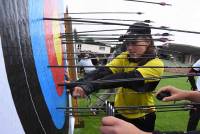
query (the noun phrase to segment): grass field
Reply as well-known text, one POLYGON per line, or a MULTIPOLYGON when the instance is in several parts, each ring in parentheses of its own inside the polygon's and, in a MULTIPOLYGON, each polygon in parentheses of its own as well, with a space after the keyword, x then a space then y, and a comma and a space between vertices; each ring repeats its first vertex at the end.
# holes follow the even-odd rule
MULTIPOLYGON (((186 129, 188 118, 188 111, 181 111, 177 112, 177 111, 175 112, 157 112, 156 126, 156 130, 180 130, 185 131, 186 129)), ((84 125, 84 128, 76 128, 75 130, 75 134, 100 134, 99 129, 101 117, 93 116, 91 117, 82 117, 80 118, 84 120, 85 127, 84 125)), ((157 89, 158 89, 163 86, 168 85, 172 85, 182 89, 186 90, 190 89, 190 86, 188 82, 186 82, 187 80, 187 78, 175 78, 171 79, 167 79, 161 80, 160 84, 159 84, 157 89)), ((80 100, 79 101, 79 106, 87 106, 88 104, 88 102, 86 100, 82 99, 80 100)), ((156 104, 171 104, 175 102, 173 102, 167 103, 156 100, 156 104)), ((92 97, 92 103, 97 99, 94 97, 92 97)), ((200 129, 200 124, 199 122, 198 129, 199 131, 200 129)))

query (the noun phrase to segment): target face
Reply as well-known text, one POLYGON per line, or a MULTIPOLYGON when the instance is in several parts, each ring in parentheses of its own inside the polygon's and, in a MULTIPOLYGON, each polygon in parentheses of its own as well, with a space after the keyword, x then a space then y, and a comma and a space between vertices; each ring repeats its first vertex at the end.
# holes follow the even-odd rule
MULTIPOLYGON (((64 0, 43 0, 20 0, 14 1, 12 0, 0 1, 1 10, 0 15, 3 19, 0 26, 1 30, 1 38, 2 60, 5 61, 0 63, 6 67, 4 73, 6 73, 8 85, 6 89, 10 91, 10 97, 13 101, 13 108, 16 109, 16 119, 20 120, 18 124, 23 128, 24 133, 35 134, 45 133, 52 134, 67 133, 68 118, 66 118, 64 111, 56 108, 68 106, 67 95, 63 87, 56 86, 64 81, 64 69, 56 68, 49 68, 48 65, 64 65, 63 60, 63 49, 60 38, 60 33, 64 32, 64 25, 59 22, 49 21, 44 21, 43 17, 64 17, 64 13, 65 9, 64 0)), ((9 112, 8 117, 9 119, 9 112)))

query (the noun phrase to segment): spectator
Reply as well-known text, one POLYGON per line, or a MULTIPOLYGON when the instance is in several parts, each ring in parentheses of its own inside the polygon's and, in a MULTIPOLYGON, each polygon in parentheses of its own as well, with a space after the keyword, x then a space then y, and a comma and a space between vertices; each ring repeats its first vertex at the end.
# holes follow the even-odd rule
POLYGON ((89 74, 87 73, 91 73, 90 72, 95 70, 95 67, 93 67, 94 65, 92 63, 91 59, 89 58, 89 54, 88 53, 82 54, 81 58, 78 64, 80 67, 81 65, 84 71, 84 75, 89 74))

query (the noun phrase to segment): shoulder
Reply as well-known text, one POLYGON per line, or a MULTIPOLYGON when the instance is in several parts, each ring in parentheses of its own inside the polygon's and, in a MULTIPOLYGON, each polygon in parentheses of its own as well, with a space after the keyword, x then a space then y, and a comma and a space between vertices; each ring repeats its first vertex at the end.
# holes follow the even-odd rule
POLYGON ((160 59, 159 58, 155 58, 151 60, 146 63, 147 64, 153 66, 164 66, 164 62, 160 59))
POLYGON ((85 59, 81 59, 80 62, 85 62, 85 59))
MULTIPOLYGON (((121 66, 125 65, 126 61, 127 63, 127 58, 128 52, 122 52, 121 54, 116 57, 111 61, 107 64, 105 65, 108 66, 121 66)), ((109 68, 111 69, 113 73, 119 72, 123 72, 124 68, 109 68)))
POLYGON ((199 71, 200 70, 199 66, 200 68, 200 58, 198 61, 194 63, 192 67, 193 67, 194 70, 199 71), (197 67, 199 68, 194 68, 197 67))
POLYGON ((109 64, 113 63, 111 64, 115 63, 113 64, 118 63, 120 62, 121 63, 125 61, 126 59, 127 61, 127 58, 128 52, 122 52, 122 53, 113 59, 109 64))
POLYGON ((128 54, 127 50, 126 52, 122 52, 121 54, 116 57, 118 58, 127 58, 128 54))
POLYGON ((194 63, 193 66, 194 67, 200 66, 200 59, 194 63))

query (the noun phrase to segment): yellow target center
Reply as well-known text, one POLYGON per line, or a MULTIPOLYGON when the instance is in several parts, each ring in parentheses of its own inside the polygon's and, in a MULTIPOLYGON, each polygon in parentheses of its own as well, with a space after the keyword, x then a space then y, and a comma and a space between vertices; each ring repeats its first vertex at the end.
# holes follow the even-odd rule
MULTIPOLYGON (((62 65, 62 48, 60 34, 61 30, 60 32, 61 27, 60 29, 60 25, 59 21, 53 21, 52 25, 53 29, 52 27, 53 35, 53 39, 55 52, 58 65, 62 65)), ((56 18, 58 18, 57 13, 56 14, 54 10, 54 15, 52 15, 56 18)))

